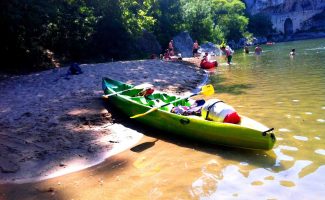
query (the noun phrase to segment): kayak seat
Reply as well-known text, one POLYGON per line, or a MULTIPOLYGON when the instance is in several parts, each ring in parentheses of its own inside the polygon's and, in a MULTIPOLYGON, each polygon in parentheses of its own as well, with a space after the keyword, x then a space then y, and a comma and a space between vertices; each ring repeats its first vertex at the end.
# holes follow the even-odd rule
POLYGON ((175 100, 177 98, 174 96, 169 96, 168 94, 162 93, 155 93, 153 94, 148 96, 147 98, 154 101, 161 101, 165 103, 168 103, 175 100))
POLYGON ((138 96, 136 97, 131 97, 130 99, 144 105, 149 106, 154 106, 155 104, 155 102, 151 100, 149 100, 142 96, 138 96))
POLYGON ((142 104, 146 105, 147 103, 147 101, 145 97, 141 96, 136 96, 138 97, 133 97, 129 98, 131 99, 141 104, 142 104))
POLYGON ((110 87, 113 89, 118 92, 119 91, 121 91, 126 90, 132 88, 126 85, 118 85, 120 86, 116 86, 110 87))
POLYGON ((131 89, 133 90, 128 90, 122 93, 124 95, 126 95, 132 97, 144 97, 142 96, 137 95, 143 90, 141 89, 131 89))

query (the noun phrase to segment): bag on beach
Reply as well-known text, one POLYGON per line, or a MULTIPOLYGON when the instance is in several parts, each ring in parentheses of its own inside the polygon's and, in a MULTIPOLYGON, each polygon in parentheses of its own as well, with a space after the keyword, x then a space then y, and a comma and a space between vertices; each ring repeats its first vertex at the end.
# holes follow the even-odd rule
POLYGON ((70 75, 77 75, 82 73, 82 71, 78 64, 76 63, 72 63, 74 64, 71 64, 68 70, 67 74, 70 75))

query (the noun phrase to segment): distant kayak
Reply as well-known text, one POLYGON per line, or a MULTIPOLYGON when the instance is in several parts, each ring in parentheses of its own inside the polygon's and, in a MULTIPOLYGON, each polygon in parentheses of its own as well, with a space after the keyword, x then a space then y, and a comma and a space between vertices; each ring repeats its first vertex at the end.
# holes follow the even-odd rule
POLYGON ((241 121, 237 124, 219 122, 207 120, 201 116, 193 115, 185 115, 173 113, 172 110, 176 107, 180 108, 192 105, 193 100, 186 98, 150 89, 150 93, 144 94, 141 88, 105 77, 102 80, 102 85, 105 95, 108 96, 108 102, 116 107, 124 114, 130 117, 137 115, 141 116, 130 120, 136 120, 141 123, 161 130, 165 133, 171 133, 185 137, 193 140, 212 144, 239 148, 263 150, 268 150, 272 149, 276 141, 275 136, 273 132, 273 128, 269 128, 262 124, 250 118, 240 115, 241 121), (147 112, 154 108, 158 108, 153 112, 147 112))

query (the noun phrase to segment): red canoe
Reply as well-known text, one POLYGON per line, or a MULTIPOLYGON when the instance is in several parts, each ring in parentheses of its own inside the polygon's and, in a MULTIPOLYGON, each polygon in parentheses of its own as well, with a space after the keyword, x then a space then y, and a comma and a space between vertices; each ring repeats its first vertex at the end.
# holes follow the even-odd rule
POLYGON ((210 69, 218 66, 218 65, 217 61, 209 62, 211 61, 201 61, 200 66, 201 68, 206 69, 210 69))

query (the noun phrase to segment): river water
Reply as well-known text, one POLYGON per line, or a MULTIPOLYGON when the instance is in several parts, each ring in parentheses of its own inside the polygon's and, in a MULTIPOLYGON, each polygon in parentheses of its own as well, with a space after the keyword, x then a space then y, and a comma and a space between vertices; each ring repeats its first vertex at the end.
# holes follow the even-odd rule
MULTIPOLYGON (((32 185, 21 185, 21 193, 26 192, 27 196, 36 194, 34 188, 40 191, 50 191, 43 193, 39 193, 37 198, 44 199, 51 197, 58 199, 165 199, 281 199, 323 199, 325 195, 325 46, 325 39, 319 39, 275 44, 270 46, 262 46, 263 52, 261 56, 256 56, 252 53, 246 55, 239 50, 235 52, 233 60, 234 64, 229 66, 225 64, 223 59, 217 58, 220 64, 215 73, 210 75, 210 82, 214 85, 216 92, 215 97, 223 100, 236 108, 239 113, 254 119, 270 127, 274 127, 277 138, 277 142, 271 151, 257 151, 211 146, 170 136, 166 133, 158 133, 154 130, 144 129, 145 136, 138 146, 112 157, 105 162, 99 165, 86 170, 32 185), (289 53, 292 48, 296 49, 295 57, 290 57, 289 53)), ((17 194, 12 192, 13 197, 17 194)))
POLYGON ((215 97, 223 100, 234 107, 240 113, 261 122, 270 127, 274 127, 277 138, 277 142, 273 150, 265 152, 247 151, 216 147, 207 147, 203 145, 180 144, 173 142, 177 145, 161 144, 143 152, 136 162, 139 163, 140 174, 146 176, 136 183, 145 186, 141 191, 142 197, 150 199, 288 199, 322 199, 325 195, 325 39, 319 39, 275 44, 268 46, 262 46, 263 54, 255 57, 254 53, 246 54, 239 50, 234 54, 233 65, 229 66, 225 64, 223 59, 218 59, 220 66, 210 79, 216 90, 215 97), (293 58, 288 55, 292 48, 296 48, 296 54, 293 58))
MULTIPOLYGON (((260 199, 321 199, 325 194, 325 65, 325 39, 319 39, 275 44, 268 46, 263 46, 263 52, 261 56, 255 56, 254 53, 244 54, 239 51, 234 55, 234 66, 221 65, 216 74, 211 77, 212 82, 216 88, 216 96, 235 106, 239 113, 246 115, 267 125, 275 128, 278 141, 273 150, 264 155, 251 155, 251 160, 245 155, 236 155, 237 160, 233 160, 223 168, 220 174, 208 173, 208 175, 213 177, 215 189, 210 193, 202 192, 199 196, 203 198, 229 197, 233 195, 238 199, 246 199, 257 194, 260 199), (294 47, 297 53, 294 57, 290 57, 289 52, 294 47)), ((233 154, 240 154, 238 151, 233 154)))

